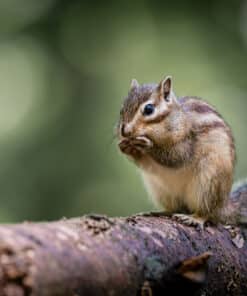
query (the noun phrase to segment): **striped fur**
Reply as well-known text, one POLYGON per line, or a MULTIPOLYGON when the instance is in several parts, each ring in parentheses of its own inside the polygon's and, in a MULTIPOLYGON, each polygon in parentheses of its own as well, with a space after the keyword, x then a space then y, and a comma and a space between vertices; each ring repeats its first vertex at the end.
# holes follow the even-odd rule
MULTIPOLYGON (((148 84, 133 88, 125 100, 121 111, 119 129, 123 123, 129 127, 129 143, 137 137, 145 137, 152 142, 152 146, 142 148, 141 153, 142 157, 134 159, 142 173, 146 187, 156 203, 160 204, 166 211, 173 213, 191 213, 215 222, 224 222, 231 221, 227 214, 229 193, 231 189, 235 162, 235 148, 233 136, 229 126, 215 108, 203 100, 196 97, 185 97, 177 99, 174 95, 165 103, 155 84, 148 84), (158 114, 150 118, 145 118, 140 110, 147 103, 154 103, 158 114)), ((124 151, 133 151, 133 149, 127 149, 124 151)), ((121 142, 121 131, 119 137, 121 142)), ((134 155, 130 155, 133 159, 134 155)))

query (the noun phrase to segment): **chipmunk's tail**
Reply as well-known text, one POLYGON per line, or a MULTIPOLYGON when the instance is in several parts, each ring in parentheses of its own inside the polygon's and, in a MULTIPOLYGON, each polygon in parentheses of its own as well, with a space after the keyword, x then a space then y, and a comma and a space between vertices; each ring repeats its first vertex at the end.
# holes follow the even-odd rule
POLYGON ((229 202, 236 212, 237 221, 235 221, 239 224, 247 224, 247 179, 244 180, 239 182, 238 182, 233 185, 233 188, 230 197, 229 202))
POLYGON ((221 222, 222 224, 233 225, 241 225, 246 224, 247 226, 247 180, 243 180, 245 181, 241 181, 234 184, 226 205, 221 209, 218 211, 220 211, 218 215, 220 218, 218 222, 221 222))

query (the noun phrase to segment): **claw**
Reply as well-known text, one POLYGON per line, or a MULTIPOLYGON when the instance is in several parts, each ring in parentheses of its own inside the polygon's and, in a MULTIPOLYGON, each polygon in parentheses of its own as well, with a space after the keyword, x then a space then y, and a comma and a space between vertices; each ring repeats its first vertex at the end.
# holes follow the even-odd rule
POLYGON ((144 154, 148 148, 150 148, 152 145, 152 141, 147 138, 143 136, 140 136, 133 139, 134 138, 126 138, 121 140, 118 144, 121 151, 126 154, 137 158, 144 154))
POLYGON ((141 144, 146 147, 152 147, 153 145, 152 141, 146 137, 144 136, 139 136, 134 139, 138 142, 137 143, 141 144))
POLYGON ((179 222, 185 225, 197 227, 201 230, 203 230, 205 227, 206 220, 204 218, 196 216, 196 215, 177 214, 172 214, 174 215, 172 217, 179 222))

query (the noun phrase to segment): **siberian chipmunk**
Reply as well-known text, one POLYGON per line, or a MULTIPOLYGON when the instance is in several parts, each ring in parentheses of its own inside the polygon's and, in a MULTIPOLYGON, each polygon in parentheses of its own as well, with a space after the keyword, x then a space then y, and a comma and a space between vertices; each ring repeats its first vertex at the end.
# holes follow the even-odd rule
MULTIPOLYGON (((229 126, 215 108, 203 100, 192 96, 177 98, 172 89, 172 77, 167 77, 158 84, 147 84, 139 85, 135 79, 132 80, 130 91, 125 99, 120 112, 120 117, 117 129, 120 150, 135 162, 141 172, 148 191, 154 200, 158 204, 168 213, 184 224, 204 226, 205 221, 209 221, 214 223, 233 224, 237 223, 240 215, 240 201, 230 197, 235 163, 235 147, 232 132, 229 126)), ((244 188, 245 205, 247 203, 246 188, 244 188)))

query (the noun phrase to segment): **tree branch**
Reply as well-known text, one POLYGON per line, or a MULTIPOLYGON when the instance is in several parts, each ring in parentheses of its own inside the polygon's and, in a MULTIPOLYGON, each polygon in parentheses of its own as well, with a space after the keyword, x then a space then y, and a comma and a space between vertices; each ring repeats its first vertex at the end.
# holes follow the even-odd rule
POLYGON ((90 215, 79 218, 47 223, 26 223, 15 225, 0 226, 0 295, 67 295, 172 295, 188 292, 192 295, 247 295, 247 245, 244 241, 247 229, 241 228, 208 227, 202 231, 185 226, 169 218, 155 215, 138 215, 126 218, 109 218, 105 216, 90 215))

